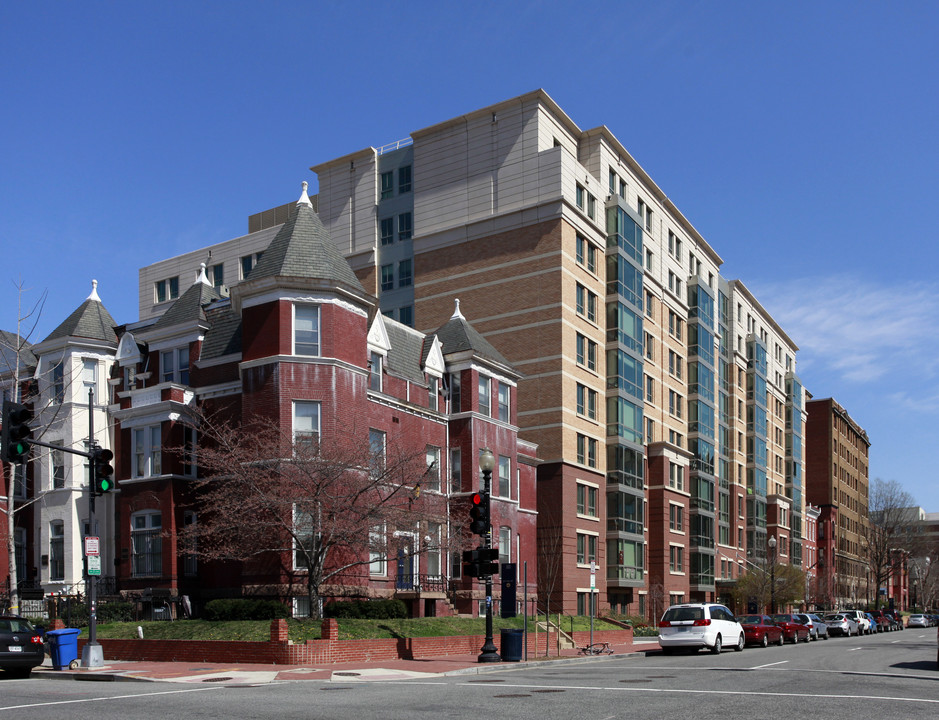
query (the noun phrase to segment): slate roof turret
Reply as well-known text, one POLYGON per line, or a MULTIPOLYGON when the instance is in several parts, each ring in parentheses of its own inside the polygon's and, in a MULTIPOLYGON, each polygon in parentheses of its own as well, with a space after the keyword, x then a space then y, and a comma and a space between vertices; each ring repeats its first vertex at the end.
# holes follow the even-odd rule
POLYGON ((443 352, 446 357, 455 353, 470 351, 480 358, 508 368, 512 367, 508 360, 497 350, 477 331, 473 328, 462 314, 459 305, 460 301, 456 298, 454 314, 436 333, 443 347, 443 352))
POLYGON ((205 272, 206 265, 202 262, 200 273, 195 283, 180 296, 153 325, 151 329, 158 330, 189 322, 204 324, 206 320, 205 308, 212 302, 222 299, 222 297, 216 288, 209 282, 205 272))
POLYGON ((43 343, 56 339, 75 337, 92 339, 116 344, 118 339, 114 328, 118 325, 103 305, 97 293, 97 280, 92 280, 93 290, 85 301, 43 341, 43 343))

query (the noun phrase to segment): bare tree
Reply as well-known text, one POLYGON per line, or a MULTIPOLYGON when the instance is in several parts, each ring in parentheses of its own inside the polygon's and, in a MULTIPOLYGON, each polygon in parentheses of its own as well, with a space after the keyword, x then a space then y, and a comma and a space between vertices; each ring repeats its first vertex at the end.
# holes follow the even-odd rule
POLYGON ((198 452, 200 478, 195 484, 199 520, 181 533, 182 547, 206 559, 246 561, 259 558, 279 558, 292 573, 305 581, 311 616, 319 618, 322 592, 328 582, 337 582, 353 568, 386 558, 395 531, 418 528, 410 553, 439 549, 438 540, 424 532, 429 521, 446 525, 446 497, 434 491, 437 468, 427 468, 424 441, 399 438, 379 449, 353 429, 321 442, 310 436, 296 436, 274 421, 262 421, 238 428, 202 417, 199 427, 202 439, 198 452))
POLYGON ((885 481, 874 478, 869 491, 869 520, 861 526, 862 549, 866 556, 876 598, 875 605, 879 603, 879 590, 892 575, 902 570, 907 557, 917 551, 918 525, 914 510, 915 501, 896 480, 885 481))
POLYGON ((563 529, 558 516, 561 511, 553 503, 548 509, 539 510, 539 523, 537 535, 538 573, 539 596, 543 601, 545 615, 549 615, 553 612, 561 612, 564 600, 559 595, 564 555, 563 538, 563 529))
POLYGON ((755 603, 759 612, 772 609, 773 600, 777 609, 796 603, 802 603, 805 595, 805 574, 796 566, 778 563, 772 565, 767 561, 763 566, 751 565, 749 570, 738 578, 733 594, 738 607, 746 607, 751 603, 755 603))

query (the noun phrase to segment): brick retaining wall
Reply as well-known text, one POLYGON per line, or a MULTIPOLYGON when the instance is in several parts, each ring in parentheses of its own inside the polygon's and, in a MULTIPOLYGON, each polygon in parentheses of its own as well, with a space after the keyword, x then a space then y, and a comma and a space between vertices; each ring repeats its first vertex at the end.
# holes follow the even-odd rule
MULTIPOLYGON (((271 640, 265 642, 122 639, 99 639, 105 660, 172 662, 245 662, 290 665, 312 665, 345 662, 369 662, 400 659, 422 659, 479 652, 485 640, 484 636, 460 636, 357 640, 338 640, 338 625, 334 619, 323 622, 322 639, 308 641, 304 644, 293 644, 286 640, 286 621, 274 620, 271 627, 271 640)), ((625 649, 632 644, 632 631, 628 629, 594 630, 594 642, 609 642, 617 649, 625 649)), ((535 655, 547 646, 553 651, 557 646, 556 634, 528 634, 528 655, 535 655)), ((578 631, 572 635, 579 646, 589 642, 590 631, 578 631)), ((80 654, 86 640, 78 640, 80 654)), ((498 631, 495 636, 496 645, 500 644, 498 631)))

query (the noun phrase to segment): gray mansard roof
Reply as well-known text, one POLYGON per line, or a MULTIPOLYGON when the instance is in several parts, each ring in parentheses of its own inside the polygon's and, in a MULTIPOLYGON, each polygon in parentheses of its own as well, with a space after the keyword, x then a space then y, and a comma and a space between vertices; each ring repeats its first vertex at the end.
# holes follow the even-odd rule
POLYGON ((101 302, 96 291, 97 281, 93 281, 93 289, 91 295, 63 322, 42 342, 71 337, 92 339, 116 344, 118 340, 115 330, 117 324, 101 302))

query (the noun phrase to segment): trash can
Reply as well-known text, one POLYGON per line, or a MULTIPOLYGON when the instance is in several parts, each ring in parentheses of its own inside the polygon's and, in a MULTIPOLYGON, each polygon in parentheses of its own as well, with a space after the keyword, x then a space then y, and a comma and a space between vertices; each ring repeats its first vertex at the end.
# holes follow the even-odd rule
POLYGON ((52 664, 55 670, 60 670, 71 667, 74 662, 77 668, 78 658, 77 637, 81 630, 76 628, 67 628, 49 631, 45 634, 49 641, 52 664))
POLYGON ((501 629, 501 657, 503 661, 512 662, 518 662, 522 660, 522 650, 524 638, 524 630, 518 629, 501 629))

